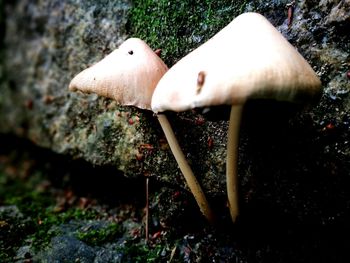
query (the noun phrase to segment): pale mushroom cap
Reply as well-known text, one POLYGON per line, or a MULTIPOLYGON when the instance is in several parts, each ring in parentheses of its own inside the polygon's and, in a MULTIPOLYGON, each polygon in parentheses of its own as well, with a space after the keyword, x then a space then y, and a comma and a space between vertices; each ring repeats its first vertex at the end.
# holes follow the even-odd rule
POLYGON ((246 13, 239 16, 212 38, 176 63, 162 78, 155 89, 152 100, 152 111, 159 112, 168 110, 177 111, 184 111, 192 108, 225 104, 229 105, 243 103, 249 98, 253 97, 262 98, 272 98, 290 101, 302 99, 319 93, 321 84, 313 69, 288 41, 273 27, 265 17, 256 13, 246 13))
POLYGON ((79 90, 86 93, 93 93, 116 100, 120 105, 130 105, 145 109, 151 109, 150 105, 153 92, 159 80, 165 73, 168 69, 164 63, 144 41, 136 38, 130 38, 123 43, 120 47, 112 52, 99 62, 84 70, 73 78, 69 86, 70 91, 79 90))

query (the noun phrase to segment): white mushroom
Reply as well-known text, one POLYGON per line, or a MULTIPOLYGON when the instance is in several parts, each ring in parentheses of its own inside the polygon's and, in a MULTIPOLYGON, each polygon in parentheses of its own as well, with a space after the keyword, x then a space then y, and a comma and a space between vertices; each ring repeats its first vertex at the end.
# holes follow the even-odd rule
POLYGON ((112 52, 103 59, 92 66, 84 70, 73 78, 69 85, 69 90, 74 91, 79 90, 85 93, 93 93, 116 100, 121 105, 126 105, 135 106, 142 109, 151 109, 150 104, 154 89, 161 77, 167 72, 168 68, 165 64, 144 41, 136 38, 130 38, 120 45, 120 47, 112 52))
POLYGON ((232 219, 234 222, 239 213, 237 191, 237 160, 239 128, 242 108, 248 98, 269 98, 286 101, 301 101, 319 93, 321 84, 313 69, 288 41, 261 15, 256 13, 246 13, 239 16, 204 44, 177 62, 160 80, 154 92, 152 99, 152 111, 161 112, 169 110, 176 111, 183 111, 194 108, 227 104, 232 105, 229 126, 227 149, 227 190, 229 206, 232 219))
MULTIPOLYGON (((130 38, 124 42, 121 46, 96 64, 86 69, 73 78, 69 86, 70 91, 78 90, 89 93, 92 92, 105 97, 112 98, 122 105, 129 105, 144 109, 150 110, 151 99, 154 89, 160 78, 164 75, 168 68, 155 52, 142 40, 135 38, 130 38)), ((213 215, 206 198, 201 188, 185 158, 183 153, 177 141, 169 122, 164 114, 159 114, 158 118, 176 160, 204 216, 211 222, 213 221, 213 215)))

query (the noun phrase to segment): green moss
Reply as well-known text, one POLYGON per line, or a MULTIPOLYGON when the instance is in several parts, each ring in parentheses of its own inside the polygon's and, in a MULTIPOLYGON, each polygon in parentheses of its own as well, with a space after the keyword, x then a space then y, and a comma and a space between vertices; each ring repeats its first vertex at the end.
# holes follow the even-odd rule
POLYGON ((2 257, 6 254, 13 255, 15 248, 27 239, 32 239, 34 249, 38 250, 49 244, 51 238, 59 234, 58 230, 54 230, 53 226, 58 226, 71 220, 80 220, 95 219, 99 214, 94 210, 85 210, 77 208, 70 208, 65 211, 57 211, 56 206, 56 201, 50 193, 43 191, 35 190, 35 186, 39 181, 43 179, 43 175, 39 173, 32 174, 28 180, 24 182, 2 173, 0 176, 0 182, 4 185, 0 189, 0 199, 2 205, 15 205, 23 215, 23 218, 16 221, 13 220, 8 222, 13 229, 20 229, 20 231, 7 232, 7 236, 11 233, 11 240, 7 239, 5 246, 11 245, 13 251, 4 251, 2 257))
POLYGON ((228 0, 224 1, 198 0, 170 1, 164 0, 134 0, 129 19, 129 27, 130 35, 143 39, 154 49, 161 48, 163 57, 166 63, 170 66, 180 58, 210 38, 233 19, 242 12, 246 4, 245 0, 228 0))
POLYGON ((132 243, 128 243, 122 247, 118 247, 117 251, 122 255, 123 255, 123 262, 131 262, 131 261, 136 263, 141 262, 161 262, 166 259, 165 255, 161 255, 163 254, 162 252, 166 250, 167 254, 166 252, 167 259, 169 259, 169 249, 162 247, 164 246, 158 245, 154 246, 154 247, 139 243, 136 244, 132 243))
POLYGON ((115 223, 110 223, 107 227, 99 229, 94 229, 86 231, 80 231, 76 233, 76 238, 88 244, 93 246, 97 246, 110 242, 114 240, 122 234, 122 230, 121 226, 115 223))
POLYGON ((48 245, 50 242, 52 237, 59 235, 59 231, 54 229, 53 226, 58 226, 64 223, 66 223, 72 220, 81 220, 94 219, 99 215, 93 210, 84 210, 77 208, 71 208, 64 212, 56 213, 53 207, 48 207, 50 208, 45 209, 44 213, 39 213, 36 215, 41 217, 38 222, 35 222, 35 232, 32 236, 33 240, 33 247, 37 250, 48 245))
POLYGON ((24 193, 18 196, 13 196, 4 201, 6 205, 16 205, 20 210, 24 216, 30 218, 30 227, 27 228, 28 232, 27 233, 22 233, 22 238, 24 234, 33 239, 33 246, 35 250, 37 250, 48 245, 53 237, 59 234, 59 231, 54 229, 53 226, 58 226, 71 220, 83 220, 96 218, 97 212, 88 210, 84 210, 77 208, 71 208, 65 211, 59 212, 56 211, 52 197, 45 193, 39 193, 35 191, 24 193))

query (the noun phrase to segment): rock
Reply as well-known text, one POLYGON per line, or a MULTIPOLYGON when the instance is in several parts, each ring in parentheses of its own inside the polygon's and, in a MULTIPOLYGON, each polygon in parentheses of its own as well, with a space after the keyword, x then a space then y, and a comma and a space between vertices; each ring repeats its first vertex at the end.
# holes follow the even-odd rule
POLYGON ((12 251, 13 247, 17 247, 21 242, 21 237, 26 231, 30 231, 30 224, 28 218, 25 218, 23 214, 19 210, 17 206, 12 205, 8 206, 0 206, 0 257, 7 257, 12 255, 12 251))
POLYGON ((19 219, 23 219, 23 214, 19 211, 18 207, 14 205, 9 205, 11 206, 0 206, 0 213, 1 219, 14 220, 19 219))
POLYGON ((121 229, 111 235, 105 231, 113 224, 103 220, 92 220, 90 221, 74 221, 58 226, 54 226, 55 230, 60 234, 52 238, 49 246, 44 248, 39 253, 32 253, 34 256, 34 261, 43 262, 92 262, 96 263, 101 262, 120 262, 120 255, 115 249, 118 242, 118 238, 123 232, 121 229))
MULTIPOLYGON (((138 110, 131 107, 120 107, 110 100, 99 98, 95 95, 85 95, 68 92, 68 84, 72 77, 88 65, 97 61, 116 47, 127 37, 126 32, 127 15, 131 4, 124 0, 114 4, 108 0, 99 3, 79 1, 56 1, 49 3, 43 2, 33 3, 24 1, 13 5, 6 5, 7 18, 5 22, 6 29, 5 44, 5 65, 3 77, 8 81, 2 83, 3 96, 0 102, 0 120, 8 125, 0 126, 0 132, 10 132, 29 139, 39 146, 49 148, 61 154, 68 154, 75 158, 82 158, 96 165, 111 165, 122 171, 128 177, 151 175, 162 181, 185 187, 185 183, 157 122, 151 113, 138 110)), ((195 119, 180 120, 173 115, 173 124, 183 147, 190 160, 203 169, 201 177, 208 177, 213 173, 217 175, 225 170, 222 158, 225 154, 225 142, 226 124, 216 124, 208 123, 197 125, 195 119), (211 137, 215 140, 215 150, 208 152, 207 140, 211 137), (196 130, 190 135, 176 125, 182 126, 186 125, 196 130), (197 161, 199 151, 203 153, 203 161, 197 161), (215 131, 217 127, 221 127, 219 131, 215 131), (190 139, 194 144, 188 143, 190 139)), ((224 176, 213 185, 206 178, 204 185, 216 192, 225 185, 224 176)))
MULTIPOLYGON (((350 153, 349 148, 350 111, 349 80, 347 76, 350 69, 349 58, 349 16, 347 1, 321 1, 318 9, 319 1, 298 1, 291 7, 286 7, 290 1, 242 1, 226 6, 216 3, 208 7, 206 2, 193 6, 186 1, 173 12, 163 12, 170 6, 161 1, 153 3, 151 9, 136 0, 133 6, 129 1, 56 1, 21 1, 6 5, 6 35, 4 40, 0 108, 0 122, 7 125, 0 125, 0 132, 13 133, 29 139, 39 146, 49 148, 58 153, 84 159, 96 165, 112 165, 129 177, 150 176, 169 186, 186 188, 184 181, 157 122, 150 112, 145 112, 129 107, 121 107, 109 100, 90 95, 70 93, 67 88, 69 81, 76 73, 97 61, 120 44, 132 32, 134 36, 143 36, 154 49, 162 47, 164 56, 174 54, 166 60, 172 63, 207 39, 242 11, 256 11, 265 15, 300 52, 308 60, 322 80, 324 91, 319 101, 304 110, 290 105, 266 102, 250 102, 245 110, 241 132, 239 166, 241 190, 241 201, 243 210, 259 214, 260 207, 271 207, 271 212, 285 213, 297 220, 314 220, 320 223, 343 220, 349 205, 347 200, 350 195, 347 189, 350 153), (187 26, 184 16, 195 22, 187 26), (288 19, 288 8, 293 8, 293 15, 288 19), (139 22, 137 14, 141 14, 143 20, 139 22)), ((227 122, 206 120, 202 115, 192 112, 171 115, 170 120, 195 173, 211 198, 220 200, 221 207, 225 202, 225 153, 227 122)))
POLYGON ((84 243, 72 237, 66 236, 61 236, 52 238, 51 246, 53 249, 47 252, 43 255, 38 258, 44 259, 48 262, 85 262, 83 263, 94 262, 95 255, 94 249, 90 247, 84 243))
MULTIPOLYGON (((90 122, 90 113, 84 111, 88 111, 98 104, 104 104, 103 100, 98 101, 95 95, 83 98, 78 95, 68 93, 67 88, 68 83, 72 76, 88 65, 98 60, 121 43, 126 36, 125 32, 126 14, 130 5, 127 1, 119 1, 117 5, 107 1, 102 1, 98 6, 92 1, 55 1, 48 3, 42 1, 35 4, 25 1, 7 7, 8 18, 5 22, 8 33, 5 38, 6 77, 8 81, 8 87, 3 89, 9 94, 1 103, 1 115, 7 120, 7 125, 1 127, 2 132, 14 132, 21 136, 25 136, 41 146, 50 148, 61 153, 72 153, 77 158, 90 155, 94 163, 108 163, 108 161, 97 154, 100 142, 96 142, 94 133, 90 129, 97 126, 96 134, 98 138, 105 136, 104 131, 113 120, 113 113, 103 114, 98 118, 93 117, 90 128, 86 127, 74 128, 74 122, 90 122), (83 148, 89 152, 81 154, 83 148), (74 115, 79 117, 73 122, 74 115)), ((118 154, 128 153, 134 138, 121 136, 125 141, 123 147, 119 148, 118 154)), ((123 121, 112 126, 123 133, 123 121)), ((123 160, 118 160, 119 166, 123 166, 123 160)), ((130 131, 125 135, 133 133, 130 131)))
POLYGON ((326 20, 327 23, 335 23, 339 24, 343 23, 347 23, 348 27, 350 24, 350 13, 349 15, 350 9, 350 5, 349 1, 342 0, 340 1, 321 1, 321 6, 323 6, 327 11, 327 5, 332 7, 332 8, 326 20))

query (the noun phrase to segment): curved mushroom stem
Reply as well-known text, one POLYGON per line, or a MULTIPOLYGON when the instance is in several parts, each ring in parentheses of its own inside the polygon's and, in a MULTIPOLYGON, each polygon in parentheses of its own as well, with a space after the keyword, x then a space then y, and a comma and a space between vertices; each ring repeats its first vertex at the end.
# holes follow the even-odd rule
POLYGON ((232 105, 231 110, 229 124, 227 146, 226 176, 227 190, 229 208, 231 216, 233 222, 235 222, 238 215, 239 215, 238 196, 238 177, 237 173, 238 153, 239 132, 241 116, 242 114, 243 105, 232 105))
POLYGON ((214 223, 214 216, 210 208, 209 204, 199 183, 195 177, 179 145, 174 133, 168 120, 165 114, 157 114, 158 119, 161 126, 165 134, 167 140, 174 156, 180 168, 181 172, 182 172, 189 187, 194 196, 201 211, 210 223, 214 223))

